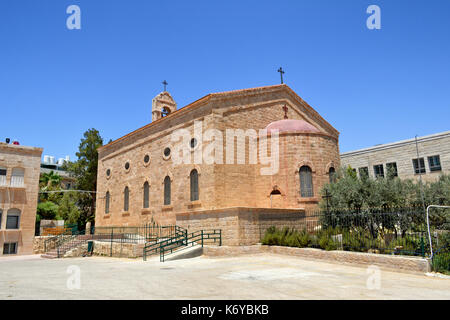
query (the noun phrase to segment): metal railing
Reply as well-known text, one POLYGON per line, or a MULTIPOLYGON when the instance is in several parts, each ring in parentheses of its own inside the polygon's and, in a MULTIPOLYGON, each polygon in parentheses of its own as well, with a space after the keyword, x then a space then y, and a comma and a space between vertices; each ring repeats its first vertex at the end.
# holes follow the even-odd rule
POLYGON ((78 247, 87 242, 87 241, 92 239, 92 235, 86 235, 84 230, 82 231, 77 231, 66 237, 65 241, 59 245, 56 249, 58 258, 62 257, 66 252, 70 250, 78 247))
MULTIPOLYGON (((414 255, 426 257, 430 254, 431 249, 426 217, 422 208, 396 208, 388 210, 378 209, 372 209, 364 211, 325 211, 300 213, 294 217, 281 220, 275 215, 259 220, 261 241, 266 244, 274 244, 290 246, 314 247, 330 250, 344 250, 396 254, 414 255)), ((445 224, 445 218, 436 214, 431 218, 433 230, 444 231, 448 228, 445 224)))
POLYGON ((66 241, 68 241, 71 235, 72 235, 72 231, 73 230, 69 229, 55 236, 53 236, 49 238, 44 241, 44 252, 48 252, 49 250, 54 249, 58 247, 66 241))
POLYGON ((161 252, 161 248, 166 248, 181 243, 185 243, 187 238, 187 230, 183 228, 178 226, 174 226, 174 232, 170 234, 170 236, 165 238, 161 238, 157 241, 153 243, 148 243, 144 246, 143 251, 143 258, 145 262, 147 256, 156 253, 161 252))
POLYGON ((169 255, 175 252, 178 252, 193 246, 200 245, 203 247, 206 244, 217 244, 217 242, 220 247, 222 244, 222 236, 221 229, 207 230, 200 230, 190 233, 188 233, 186 229, 177 226, 177 232, 172 238, 161 241, 157 243, 146 245, 143 250, 143 258, 145 262, 148 255, 155 254, 159 252, 160 256, 160 261, 163 262, 165 261, 165 256, 169 255))

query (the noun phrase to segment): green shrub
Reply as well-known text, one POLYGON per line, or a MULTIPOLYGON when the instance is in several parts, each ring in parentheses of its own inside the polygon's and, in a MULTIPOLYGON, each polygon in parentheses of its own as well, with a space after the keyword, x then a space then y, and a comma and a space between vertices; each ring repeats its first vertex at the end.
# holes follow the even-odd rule
POLYGON ((448 252, 437 252, 433 257, 432 261, 432 265, 433 271, 438 272, 439 272, 450 275, 450 253, 448 252))
POLYGON ((311 237, 306 230, 301 230, 303 231, 299 232, 298 237, 299 243, 298 247, 307 247, 311 246, 312 242, 313 242, 311 237))
POLYGON ((327 228, 329 229, 322 230, 318 232, 317 237, 317 243, 319 247, 323 249, 328 251, 331 250, 336 250, 338 247, 337 243, 333 240, 331 236, 334 235, 334 230, 331 228, 327 228))

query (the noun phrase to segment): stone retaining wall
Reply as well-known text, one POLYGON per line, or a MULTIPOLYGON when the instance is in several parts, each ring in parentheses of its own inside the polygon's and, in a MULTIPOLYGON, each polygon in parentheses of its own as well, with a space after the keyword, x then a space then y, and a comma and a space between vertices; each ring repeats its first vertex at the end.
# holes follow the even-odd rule
MULTIPOLYGON (((126 243, 114 243, 113 241, 112 246, 112 257, 133 258, 143 257, 143 252, 144 244, 126 243)), ((94 247, 93 254, 101 256, 111 256, 111 242, 94 241, 94 247)))
POLYGON ((35 236, 33 240, 33 253, 36 254, 41 254, 45 253, 44 248, 44 244, 45 240, 46 240, 52 237, 53 236, 35 236))
POLYGON ((232 208, 228 208, 212 210, 205 210, 193 212, 176 214, 176 224, 186 229, 190 232, 209 229, 222 229, 222 244, 232 246, 253 245, 259 243, 266 229, 271 226, 281 227, 288 226, 297 226, 302 222, 306 221, 307 218, 303 209, 255 208, 236 207, 232 208))
POLYGON ((276 246, 256 245, 252 246, 221 246, 223 247, 210 246, 204 247, 203 254, 207 257, 234 256, 249 254, 257 254, 266 253, 279 254, 317 260, 322 260, 344 264, 371 265, 376 265, 383 268, 395 271, 418 272, 423 273, 430 272, 431 268, 428 259, 417 257, 377 254, 346 251, 327 251, 319 249, 309 248, 300 248, 276 246))

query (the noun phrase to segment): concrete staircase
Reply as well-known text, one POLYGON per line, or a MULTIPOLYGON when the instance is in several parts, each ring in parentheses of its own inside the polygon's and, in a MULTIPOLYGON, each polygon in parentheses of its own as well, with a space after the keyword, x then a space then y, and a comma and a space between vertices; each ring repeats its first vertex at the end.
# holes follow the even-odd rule
POLYGON ((59 250, 60 257, 64 257, 65 253, 80 246, 85 243, 87 242, 85 241, 92 239, 92 235, 77 235, 72 239, 63 243, 58 247, 50 250, 47 252, 43 254, 42 253, 40 257, 50 259, 58 258, 58 248, 59 250))

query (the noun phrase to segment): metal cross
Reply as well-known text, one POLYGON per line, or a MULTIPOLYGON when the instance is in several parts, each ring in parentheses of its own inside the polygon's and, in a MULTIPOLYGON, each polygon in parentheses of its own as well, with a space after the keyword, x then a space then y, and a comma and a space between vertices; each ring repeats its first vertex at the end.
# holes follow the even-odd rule
POLYGON ((281 66, 278 70, 279 74, 280 72, 281 80, 281 84, 283 84, 283 73, 284 75, 285 71, 284 72, 281 66))
POLYGON ((164 86, 164 93, 166 91, 166 87, 168 84, 166 80, 165 79, 162 83, 164 86))
POLYGON ((325 191, 325 195, 321 197, 324 199, 326 199, 327 205, 327 214, 329 211, 329 199, 332 197, 327 188, 325 191))
POLYGON ((286 103, 282 108, 285 114, 284 115, 284 119, 288 119, 287 113, 288 111, 288 107, 287 109, 286 103))

